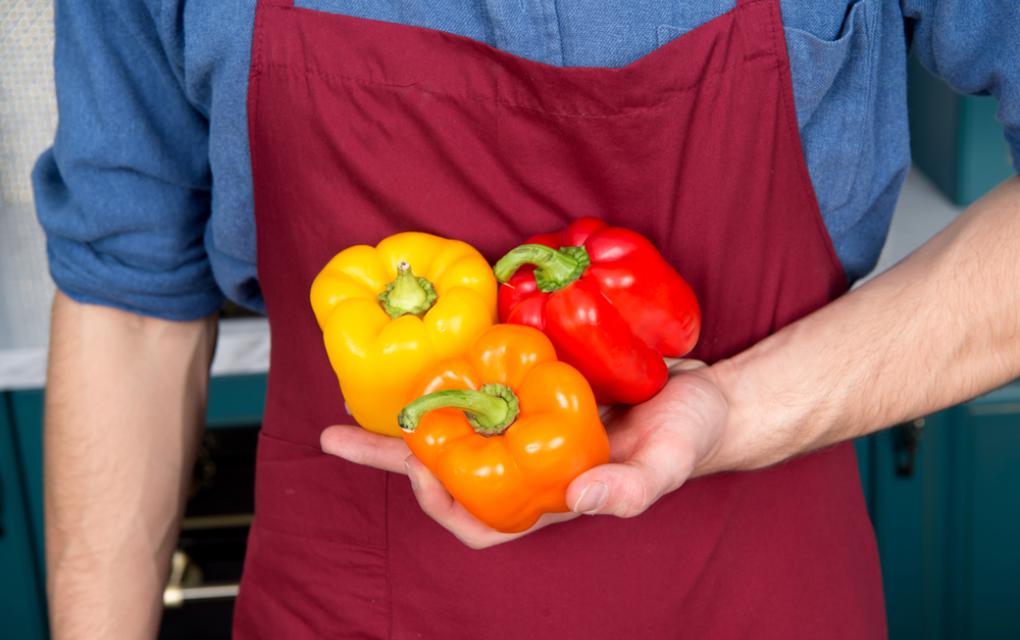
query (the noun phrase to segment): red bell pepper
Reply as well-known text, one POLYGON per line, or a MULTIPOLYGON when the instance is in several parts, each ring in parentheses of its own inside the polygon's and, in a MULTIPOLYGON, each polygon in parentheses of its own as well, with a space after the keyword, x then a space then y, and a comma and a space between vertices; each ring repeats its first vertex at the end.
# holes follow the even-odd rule
POLYGON ((577 368, 588 380, 601 404, 640 403, 654 396, 665 384, 669 374, 663 358, 687 355, 697 342, 701 322, 700 309, 694 291, 644 236, 623 227, 610 227, 596 218, 581 218, 558 233, 539 235, 506 254, 494 267, 495 276, 502 284, 497 302, 501 322, 530 325, 543 331, 552 340, 559 358, 577 368))

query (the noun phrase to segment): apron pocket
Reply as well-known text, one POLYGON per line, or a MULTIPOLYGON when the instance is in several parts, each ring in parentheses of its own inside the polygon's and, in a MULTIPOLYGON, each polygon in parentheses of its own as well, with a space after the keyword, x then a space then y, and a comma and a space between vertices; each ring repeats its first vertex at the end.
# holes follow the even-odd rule
MULTIPOLYGON (((831 212, 849 202, 859 172, 865 136, 861 135, 875 109, 874 80, 876 69, 874 64, 877 14, 877 0, 859 0, 850 6, 834 40, 799 28, 785 27, 784 32, 789 57, 797 117, 806 159, 822 212, 831 212)), ((657 43, 661 46, 731 9, 735 3, 727 0, 694 4, 677 8, 676 23, 658 25, 656 32, 657 43)))
POLYGON ((876 20, 874 0, 859 0, 850 9, 836 39, 830 40, 796 28, 784 28, 789 57, 798 124, 801 130, 806 159, 822 212, 831 212, 843 206, 850 200, 860 169, 864 141, 871 139, 862 134, 875 111, 875 74, 876 30, 871 27, 876 20))
POLYGON ((386 519, 385 508, 387 472, 350 463, 308 446, 290 442, 262 433, 259 437, 256 472, 255 525, 269 530, 306 538, 321 538, 381 549, 386 547, 386 519))

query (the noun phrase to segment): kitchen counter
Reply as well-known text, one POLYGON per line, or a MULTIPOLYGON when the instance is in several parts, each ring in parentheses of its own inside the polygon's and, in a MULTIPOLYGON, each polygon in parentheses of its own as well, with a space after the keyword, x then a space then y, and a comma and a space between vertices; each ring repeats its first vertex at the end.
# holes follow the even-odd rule
MULTIPOLYGON (((870 277, 891 267, 947 225, 961 211, 946 200, 925 177, 916 171, 912 171, 906 182, 894 216, 889 236, 877 266, 870 277)), ((269 361, 269 334, 267 321, 263 318, 226 320, 221 322, 217 349, 212 367, 212 375, 217 376, 266 372, 269 361)), ((44 385, 46 361, 46 345, 18 345, 16 341, 10 347, 0 349, 0 390, 38 388, 44 385)), ((11 338, 0 335, 0 345, 12 344, 11 338)), ((31 318, 39 316, 36 312, 22 321, 26 323, 37 322, 31 318)))
MULTIPOLYGON (((246 318, 221 321, 217 346, 212 367, 212 376, 219 376, 266 372, 269 364, 269 337, 268 322, 263 318, 246 318)), ((0 392, 7 390, 39 388, 44 386, 46 367, 46 346, 0 350, 0 392)))

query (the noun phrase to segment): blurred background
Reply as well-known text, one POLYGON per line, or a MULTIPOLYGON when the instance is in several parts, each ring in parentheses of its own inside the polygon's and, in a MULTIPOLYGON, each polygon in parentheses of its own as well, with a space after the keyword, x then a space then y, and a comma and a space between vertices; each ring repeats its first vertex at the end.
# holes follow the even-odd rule
MULTIPOLYGON (((972 401, 857 442, 862 482, 880 547, 891 639, 1020 638, 1014 610, 1020 596, 1020 464, 1020 382, 972 401)), ((53 289, 46 266, 44 240, 35 219, 29 176, 34 160, 52 140, 56 117, 52 71, 52 6, 48 0, 5 0, 0 7, 0 157, 0 637, 33 640, 47 638, 42 510, 42 405, 49 310, 53 289)), ((226 638, 251 515, 255 438, 261 418, 268 354, 268 329, 265 321, 226 307, 223 315, 206 420, 207 431, 194 473, 189 504, 165 599, 162 638, 226 638)), ((945 226, 967 205, 1013 172, 992 98, 958 96, 911 60, 909 87, 912 146, 915 164, 900 200, 889 239, 875 273, 888 268, 945 226)), ((932 374, 918 370, 918 380, 932 374)))

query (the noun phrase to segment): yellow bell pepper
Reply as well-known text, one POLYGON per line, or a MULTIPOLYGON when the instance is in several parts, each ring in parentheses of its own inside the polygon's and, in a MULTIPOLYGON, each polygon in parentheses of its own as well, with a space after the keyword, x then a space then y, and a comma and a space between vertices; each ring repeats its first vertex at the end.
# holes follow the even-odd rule
POLYGON ((396 419, 403 406, 412 398, 412 388, 420 374, 439 360, 459 356, 496 320, 496 284, 491 268, 483 256, 469 244, 424 233, 406 232, 387 237, 375 247, 359 245, 349 247, 334 256, 313 281, 310 294, 311 305, 324 337, 326 350, 351 415, 364 429, 398 438, 402 433, 396 419))

